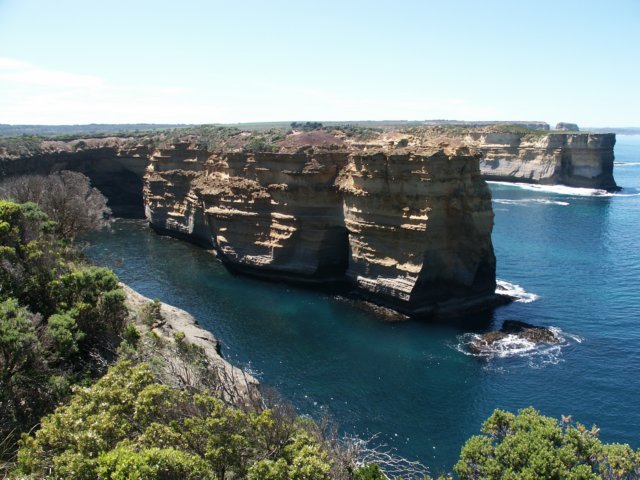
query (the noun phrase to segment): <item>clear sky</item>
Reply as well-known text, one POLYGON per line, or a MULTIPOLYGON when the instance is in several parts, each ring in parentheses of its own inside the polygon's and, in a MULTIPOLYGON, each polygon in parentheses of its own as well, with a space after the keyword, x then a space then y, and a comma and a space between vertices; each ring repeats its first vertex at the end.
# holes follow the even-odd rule
POLYGON ((523 0, 341 0, 254 0, 166 1, 124 0, 0 0, 0 123, 202 123, 295 120, 433 119, 570 121, 585 126, 640 126, 640 0, 523 0))

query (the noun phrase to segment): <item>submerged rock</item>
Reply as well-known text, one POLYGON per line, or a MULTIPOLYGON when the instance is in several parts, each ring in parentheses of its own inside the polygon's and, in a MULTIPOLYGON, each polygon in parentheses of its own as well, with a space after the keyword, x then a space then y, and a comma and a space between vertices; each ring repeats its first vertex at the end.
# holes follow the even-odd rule
POLYGON ((498 344, 503 350, 505 347, 505 340, 514 340, 511 344, 518 348, 522 348, 522 342, 529 342, 534 345, 543 344, 556 344, 561 342, 562 340, 554 331, 546 327, 536 326, 524 322, 513 320, 506 320, 500 329, 476 336, 468 343, 468 348, 471 353, 476 354, 492 353, 497 350, 498 344))

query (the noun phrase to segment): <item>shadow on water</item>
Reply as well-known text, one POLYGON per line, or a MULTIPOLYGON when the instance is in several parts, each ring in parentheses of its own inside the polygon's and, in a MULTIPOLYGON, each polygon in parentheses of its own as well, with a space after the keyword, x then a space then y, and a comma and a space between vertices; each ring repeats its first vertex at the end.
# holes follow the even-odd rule
POLYGON ((110 233, 99 233, 91 238, 90 256, 100 263, 112 267, 126 283, 152 299, 156 297, 192 312, 201 324, 221 339, 225 357, 252 371, 268 386, 273 386, 304 412, 314 415, 330 414, 345 432, 365 436, 381 433, 380 440, 398 448, 401 454, 410 458, 419 458, 443 468, 458 454, 459 445, 474 431, 474 404, 480 380, 481 363, 456 351, 457 337, 474 325, 473 331, 487 329, 495 321, 492 312, 468 317, 455 325, 417 321, 389 322, 336 298, 334 292, 312 290, 283 283, 272 283, 231 274, 208 252, 180 241, 155 235, 142 221, 118 220, 110 233), (466 418, 467 429, 460 427, 460 418, 466 418))
MULTIPOLYGON (((640 331, 635 313, 640 311, 640 197, 624 196, 625 191, 606 197, 585 197, 535 192, 510 187, 492 186, 496 216, 493 241, 498 263, 498 277, 523 290, 524 299, 486 314, 470 316, 457 325, 420 322, 387 322, 347 302, 336 300, 334 292, 312 290, 230 274, 209 252, 180 241, 153 234, 144 221, 117 220, 112 231, 94 234, 89 254, 96 262, 111 266, 126 283, 152 299, 156 297, 187 310, 222 341, 224 357, 255 372, 264 384, 275 387, 304 413, 318 416, 328 411, 344 431, 366 437, 381 431, 380 440, 398 449, 400 456, 419 459, 436 471, 452 467, 466 438, 478 432, 481 424, 496 407, 513 411, 531 405, 554 417, 571 414, 585 424, 599 424, 603 441, 629 442, 638 449, 640 383, 636 379, 640 366, 640 331), (477 358, 461 351, 461 336, 500 327, 506 318, 558 329, 567 340, 559 349, 538 350, 516 357, 477 358)), ((640 188, 640 166, 616 168, 616 180, 629 191, 640 188)), ((640 162, 640 158, 615 154, 620 160, 640 162)))

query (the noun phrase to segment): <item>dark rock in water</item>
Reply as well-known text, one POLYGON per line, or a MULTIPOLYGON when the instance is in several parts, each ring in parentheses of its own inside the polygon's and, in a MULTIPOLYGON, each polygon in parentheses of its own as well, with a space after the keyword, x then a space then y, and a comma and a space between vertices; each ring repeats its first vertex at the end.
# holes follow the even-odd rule
POLYGON ((545 343, 552 344, 561 342, 561 338, 551 330, 545 327, 537 326, 514 320, 506 320, 500 329, 498 330, 479 335, 469 343, 468 347, 471 352, 476 354, 486 353, 495 350, 496 344, 510 335, 518 337, 519 339, 537 344, 545 343))
POLYGON ((371 313, 385 321, 390 322, 407 321, 410 317, 390 308, 378 305, 368 301, 360 299, 351 299, 339 295, 334 297, 337 300, 351 305, 361 310, 371 313))

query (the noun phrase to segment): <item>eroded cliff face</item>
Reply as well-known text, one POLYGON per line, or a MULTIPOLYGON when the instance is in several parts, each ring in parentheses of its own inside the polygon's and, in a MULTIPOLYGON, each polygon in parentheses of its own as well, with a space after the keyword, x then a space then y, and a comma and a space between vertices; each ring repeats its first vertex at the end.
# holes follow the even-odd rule
POLYGON ((434 127, 383 131, 351 127, 334 129, 252 132, 213 127, 200 134, 165 133, 151 136, 43 142, 35 154, 18 158, 0 150, 2 174, 10 175, 68 169, 84 172, 107 195, 116 214, 144 215, 156 230, 193 241, 214 250, 226 267, 246 274, 336 287, 410 315, 445 316, 483 309, 501 300, 495 294, 495 259, 491 242, 493 216, 489 189, 482 178, 488 179, 611 189, 616 187, 612 174, 615 135, 604 134, 525 132, 515 133, 503 127, 468 129, 434 127))
POLYGON ((461 138, 465 145, 483 152, 484 156, 480 163, 481 172, 487 180, 512 181, 552 185, 559 184, 576 187, 616 190, 617 186, 613 176, 615 134, 557 133, 542 135, 531 135, 519 133, 468 133, 461 138))
POLYGON ((44 141, 37 152, 31 155, 17 156, 0 150, 0 178, 28 174, 47 174, 55 171, 70 170, 81 172, 89 177, 93 186, 99 189, 107 198, 109 206, 116 217, 144 218, 144 210, 142 194, 143 180, 148 162, 149 147, 135 138, 104 137, 69 141, 44 141))
POLYGON ((405 151, 385 151, 352 154, 339 182, 343 197, 345 223, 349 232, 350 256, 346 276, 363 291, 386 299, 386 303, 402 309, 405 304, 413 314, 443 313, 450 308, 458 309, 465 303, 481 302, 495 290, 495 259, 491 242, 493 219, 490 193, 478 170, 478 156, 472 155, 464 148, 450 155, 441 150, 405 151))
POLYGON ((274 153, 219 152, 210 154, 193 144, 183 142, 155 152, 151 157, 144 190, 147 217, 155 228, 211 246, 228 268, 250 274, 295 281, 341 285, 369 299, 413 315, 449 315, 486 308, 498 300, 495 294, 495 259, 491 242, 493 220, 490 193, 480 174, 477 156, 464 149, 446 153, 441 149, 366 148, 312 147, 274 153))

